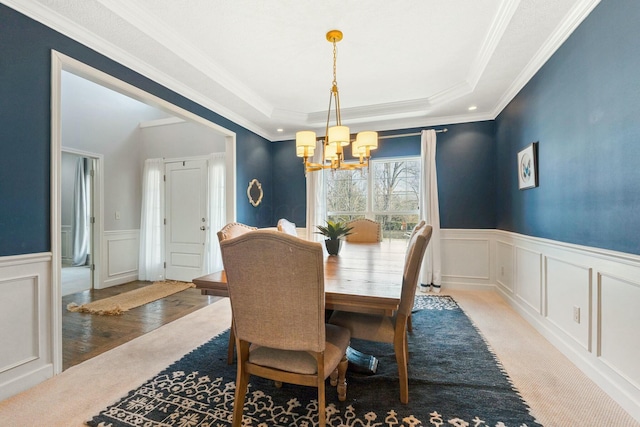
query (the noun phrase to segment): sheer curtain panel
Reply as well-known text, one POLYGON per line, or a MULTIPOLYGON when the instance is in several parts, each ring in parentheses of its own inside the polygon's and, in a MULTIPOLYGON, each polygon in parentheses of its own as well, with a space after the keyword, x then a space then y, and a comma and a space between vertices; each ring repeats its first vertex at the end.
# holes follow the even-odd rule
POLYGON ((72 264, 75 266, 81 266, 86 265, 89 248, 90 238, 88 229, 90 220, 89 216, 90 212, 89 205, 89 187, 88 183, 89 179, 87 172, 86 158, 77 158, 75 175, 74 188, 72 227, 72 264))
POLYGON ((226 224, 225 179, 225 153, 215 153, 210 156, 208 168, 209 185, 209 223, 206 235, 203 268, 203 274, 208 274, 223 269, 220 248, 216 233, 226 224))
POLYGON ((164 192, 163 186, 164 164, 164 159, 147 159, 144 164, 140 240, 139 269, 139 280, 154 281, 164 280, 163 246, 164 192))

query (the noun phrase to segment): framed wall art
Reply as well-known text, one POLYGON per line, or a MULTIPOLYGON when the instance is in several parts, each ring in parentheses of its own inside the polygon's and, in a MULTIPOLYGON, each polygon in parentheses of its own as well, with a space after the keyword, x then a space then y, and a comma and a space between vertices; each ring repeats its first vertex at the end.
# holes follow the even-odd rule
POLYGON ((517 158, 518 168, 518 179, 519 189, 521 190, 533 188, 538 186, 538 164, 537 154, 538 142, 532 142, 530 145, 518 152, 517 158))

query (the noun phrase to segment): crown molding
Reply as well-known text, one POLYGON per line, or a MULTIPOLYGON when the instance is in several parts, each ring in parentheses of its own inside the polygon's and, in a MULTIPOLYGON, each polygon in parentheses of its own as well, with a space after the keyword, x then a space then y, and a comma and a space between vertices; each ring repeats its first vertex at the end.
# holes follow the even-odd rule
POLYGON ((159 119, 140 122, 138 126, 140 128, 145 128, 162 126, 180 124, 187 122, 185 120, 178 117, 168 117, 170 118, 159 119))
POLYGON ((567 16, 545 42, 514 81, 503 95, 498 101, 492 111, 492 115, 496 118, 502 111, 515 97, 561 46, 600 2, 600 0, 582 0, 574 6, 567 16))
POLYGON ((161 44, 174 55, 181 58, 215 82, 251 106, 266 117, 270 117, 274 107, 252 90, 235 78, 212 59, 208 57, 179 34, 171 30, 165 25, 135 4, 135 2, 118 0, 95 0, 149 37, 161 44))
POLYGON ((70 20, 55 13, 37 2, 14 0, 1 0, 4 4, 38 22, 76 41, 143 76, 214 112, 264 138, 268 139, 269 132, 223 106, 155 68, 148 65, 109 42, 79 27, 70 20))
MULTIPOLYGON (((373 130, 378 132, 434 126, 438 126, 494 120, 496 118, 490 113, 486 113, 481 112, 477 113, 470 113, 458 115, 441 116, 427 117, 424 113, 418 116, 410 117, 387 119, 382 118, 372 126, 370 120, 363 124, 355 123, 350 123, 350 132, 355 133, 367 130, 373 130)), ((295 132, 283 132, 285 133, 274 134, 268 139, 272 142, 281 142, 295 139, 295 132)))
MULTIPOLYGON (((400 116, 422 114, 426 114, 431 108, 431 104, 427 98, 420 99, 376 104, 366 106, 346 108, 341 108, 342 122, 353 122, 363 118, 386 117, 392 115, 400 116)), ((320 111, 318 112, 310 113, 307 118, 306 122, 309 126, 318 125, 326 125, 327 111, 320 111)))
POLYGON ((516 11, 520 3, 520 0, 506 0, 502 2, 489 31, 469 71, 466 81, 473 91, 478 83, 502 38, 516 11))

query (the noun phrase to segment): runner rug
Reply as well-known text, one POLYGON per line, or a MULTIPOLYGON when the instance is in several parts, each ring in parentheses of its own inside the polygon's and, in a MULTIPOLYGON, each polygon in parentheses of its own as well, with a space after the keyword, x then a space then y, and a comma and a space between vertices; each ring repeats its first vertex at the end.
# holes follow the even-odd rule
POLYGON ((119 315, 131 309, 182 291, 186 289, 196 287, 193 283, 174 281, 160 281, 141 288, 126 292, 113 296, 81 305, 74 303, 67 304, 67 310, 74 312, 81 312, 102 315, 119 315))
MULTIPOLYGON (((378 370, 373 376, 348 372, 347 401, 338 402, 336 388, 326 385, 327 426, 389 427, 408 426, 511 427, 540 426, 531 415, 527 406, 477 329, 452 298, 445 296, 419 296, 413 316, 413 330, 409 339, 410 360, 409 371, 409 404, 400 404, 397 368, 392 346, 353 340, 352 347, 379 358, 378 370)), ((235 365, 226 364, 228 330, 182 358, 88 422, 92 426, 231 426, 236 374, 235 365)), ((245 403, 243 426, 269 427, 276 426, 317 426, 317 396, 315 388, 284 384, 280 390, 271 382, 252 375, 245 403)))

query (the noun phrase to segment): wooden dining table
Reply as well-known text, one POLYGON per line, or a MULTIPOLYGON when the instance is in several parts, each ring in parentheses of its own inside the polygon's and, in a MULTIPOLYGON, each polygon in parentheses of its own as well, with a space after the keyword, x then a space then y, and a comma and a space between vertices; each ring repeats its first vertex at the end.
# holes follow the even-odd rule
MULTIPOLYGON (((398 307, 400 300, 402 277, 407 240, 401 239, 387 239, 378 243, 353 243, 343 242, 339 255, 328 255, 325 248, 324 267, 325 297, 325 306, 327 310, 337 310, 392 315, 398 307)), ((218 271, 192 280, 195 285, 205 295, 225 297, 229 296, 225 271, 218 271)), ((349 356, 350 360, 356 364, 358 369, 363 372, 374 373, 378 361, 351 348, 349 356)))

